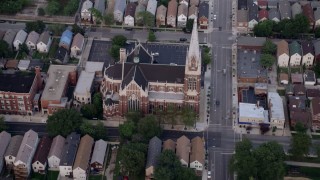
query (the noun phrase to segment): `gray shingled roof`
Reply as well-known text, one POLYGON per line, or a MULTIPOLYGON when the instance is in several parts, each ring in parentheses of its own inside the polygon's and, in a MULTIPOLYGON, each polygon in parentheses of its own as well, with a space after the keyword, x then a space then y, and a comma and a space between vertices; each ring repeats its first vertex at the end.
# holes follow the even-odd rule
POLYGON ((315 42, 314 42, 315 56, 318 56, 320 53, 320 40, 319 40, 315 42))
POLYGON ((67 166, 73 166, 73 164, 75 160, 79 143, 80 141, 80 134, 78 134, 74 132, 71 133, 71 134, 67 136, 64 147, 62 152, 62 156, 60 161, 60 165, 67 166))
MULTIPOLYGON (((9 144, 11 139, 11 135, 5 131, 2 131, 0 134, 0 159, 1 157, 0 161, 2 161, 3 161, 4 155, 9 144)), ((1 162, 0 163, 0 168, 1 166, 1 162)))
POLYGON ((18 153, 16 157, 15 162, 20 161, 26 164, 29 162, 31 163, 31 159, 33 158, 34 153, 36 150, 38 143, 39 139, 38 138, 38 134, 32 130, 30 130, 26 132, 21 143, 21 145, 19 149, 18 153))
POLYGON ((291 8, 290 4, 288 0, 281 0, 279 3, 279 10, 281 17, 281 19, 291 19, 291 8))
POLYGON ((258 6, 254 3, 250 4, 248 6, 249 9, 248 18, 249 21, 254 20, 258 21, 258 6))
POLYGON ((59 135, 55 137, 52 142, 51 148, 48 155, 48 158, 52 156, 56 156, 57 158, 61 159, 62 155, 62 151, 64 147, 65 142, 65 138, 59 135))
POLYGON ((161 154, 162 142, 159 138, 155 136, 149 142, 148 153, 146 167, 147 168, 154 166, 154 168, 157 164, 159 155, 161 154))
POLYGON ((199 5, 199 19, 200 17, 204 17, 208 18, 209 14, 209 4, 206 2, 201 2, 199 5))
POLYGON ((16 157, 18 153, 23 137, 24 136, 18 135, 12 137, 8 147, 7 148, 5 154, 5 156, 11 156, 9 155, 16 157))
POLYGON ((105 2, 107 1, 103 0, 95 0, 94 7, 96 9, 103 15, 105 11, 105 2))
POLYGON ((293 17, 294 17, 298 14, 302 13, 302 9, 300 3, 297 2, 295 3, 291 6, 292 16, 293 17))
POLYGON ((275 18, 279 19, 280 21, 280 14, 278 10, 276 9, 271 9, 270 11, 269 9, 268 19, 271 20, 275 18))
POLYGON ((95 144, 91 160, 91 164, 96 162, 100 164, 103 164, 104 162, 105 155, 107 146, 107 142, 103 140, 99 139, 101 140, 96 141, 95 144))

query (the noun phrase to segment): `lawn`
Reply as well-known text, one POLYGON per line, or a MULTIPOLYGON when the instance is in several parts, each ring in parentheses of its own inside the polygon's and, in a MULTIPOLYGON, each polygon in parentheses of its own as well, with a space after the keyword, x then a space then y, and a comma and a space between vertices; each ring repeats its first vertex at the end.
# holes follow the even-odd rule
POLYGON ((284 73, 288 74, 288 68, 280 68, 279 66, 278 71, 278 73, 284 73))
POLYGON ((61 38, 53 38, 53 41, 50 48, 48 56, 50 58, 54 58, 57 50, 58 48, 59 43, 60 39, 61 38))
POLYGON ((36 173, 32 173, 31 178, 31 180, 46 180, 46 176, 42 174, 36 173))
POLYGON ((59 175, 59 171, 48 171, 47 176, 47 180, 56 180, 57 179, 59 175))
POLYGON ((40 53, 37 51, 33 53, 32 58, 35 59, 45 59, 47 56, 48 55, 44 53, 40 53))
POLYGON ((89 180, 106 180, 106 176, 100 175, 89 175, 89 180))
POLYGON ((301 68, 299 67, 291 67, 290 70, 291 73, 301 73, 301 68))

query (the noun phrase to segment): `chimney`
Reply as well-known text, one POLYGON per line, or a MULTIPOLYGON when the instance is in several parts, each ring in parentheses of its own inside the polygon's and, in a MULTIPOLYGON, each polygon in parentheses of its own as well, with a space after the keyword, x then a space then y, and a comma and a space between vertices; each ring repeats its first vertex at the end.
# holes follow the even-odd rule
POLYGON ((259 105, 260 103, 258 99, 256 106, 257 106, 258 109, 259 107, 259 105))
POLYGON ((120 63, 125 62, 126 62, 127 57, 126 54, 126 49, 124 48, 120 48, 120 53, 119 51, 120 55, 120 61, 119 59, 120 63))
POLYGON ((39 66, 36 66, 35 68, 35 72, 36 76, 34 77, 36 77, 37 87, 38 90, 42 89, 43 78, 42 80, 41 75, 41 70, 39 66))

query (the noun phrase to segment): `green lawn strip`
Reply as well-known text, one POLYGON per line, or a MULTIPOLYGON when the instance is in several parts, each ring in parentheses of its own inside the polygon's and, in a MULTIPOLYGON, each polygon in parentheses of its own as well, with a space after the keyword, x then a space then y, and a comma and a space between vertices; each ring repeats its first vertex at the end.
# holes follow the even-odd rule
POLYGON ((54 58, 57 50, 58 48, 59 43, 60 39, 61 38, 53 38, 53 41, 50 48, 48 56, 50 58, 54 58))
POLYGON ((59 175, 59 171, 48 171, 47 176, 47 180, 56 180, 57 179, 59 175))

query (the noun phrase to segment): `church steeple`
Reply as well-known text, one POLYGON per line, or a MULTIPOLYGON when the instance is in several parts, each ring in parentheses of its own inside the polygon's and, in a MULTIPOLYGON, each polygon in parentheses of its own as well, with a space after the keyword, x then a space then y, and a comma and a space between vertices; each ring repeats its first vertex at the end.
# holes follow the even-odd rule
POLYGON ((200 73, 201 67, 201 55, 199 45, 198 34, 197 23, 197 19, 195 18, 194 20, 192 32, 189 48, 187 53, 186 62, 186 74, 191 71, 196 71, 194 72, 200 73))

